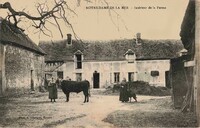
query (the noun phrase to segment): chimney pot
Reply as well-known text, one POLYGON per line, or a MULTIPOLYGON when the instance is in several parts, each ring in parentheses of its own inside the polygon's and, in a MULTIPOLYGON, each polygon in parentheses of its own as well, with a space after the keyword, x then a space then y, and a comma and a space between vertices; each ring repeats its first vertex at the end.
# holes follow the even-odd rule
POLYGON ((141 39, 141 33, 137 33, 136 36, 137 39, 141 39))
POLYGON ((72 43, 72 35, 71 34, 67 34, 67 45, 71 45, 72 43))
POLYGON ((136 33, 136 43, 137 45, 141 45, 141 33, 136 33))

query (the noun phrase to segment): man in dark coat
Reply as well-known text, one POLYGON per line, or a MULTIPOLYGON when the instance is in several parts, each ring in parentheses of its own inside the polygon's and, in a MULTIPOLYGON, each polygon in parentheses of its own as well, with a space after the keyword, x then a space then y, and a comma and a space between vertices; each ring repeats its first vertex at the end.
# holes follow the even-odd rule
POLYGON ((124 78, 121 83, 120 89, 120 93, 119 100, 123 102, 128 102, 129 100, 127 86, 126 79, 124 78))

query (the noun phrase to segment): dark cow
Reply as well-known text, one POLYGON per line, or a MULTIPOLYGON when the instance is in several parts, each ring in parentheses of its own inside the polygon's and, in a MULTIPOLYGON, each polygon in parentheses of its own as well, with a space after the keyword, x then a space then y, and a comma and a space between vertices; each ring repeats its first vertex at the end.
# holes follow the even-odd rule
POLYGON ((137 103, 137 98, 135 93, 133 91, 129 90, 130 91, 127 91, 129 99, 130 103, 131 101, 132 96, 133 98, 137 103))
POLYGON ((127 93, 128 95, 130 103, 131 101, 132 96, 133 98, 137 103, 137 98, 136 94, 134 90, 135 90, 133 87, 133 85, 132 87, 129 83, 128 86, 127 93))
POLYGON ((83 91, 83 93, 85 97, 84 103, 87 102, 89 102, 89 98, 90 92, 89 93, 90 86, 89 81, 85 80, 86 81, 79 81, 81 82, 73 81, 63 80, 61 83, 61 88, 64 93, 65 93, 66 97, 66 102, 70 101, 69 100, 69 96, 70 92, 74 92, 78 93, 82 91, 83 91))

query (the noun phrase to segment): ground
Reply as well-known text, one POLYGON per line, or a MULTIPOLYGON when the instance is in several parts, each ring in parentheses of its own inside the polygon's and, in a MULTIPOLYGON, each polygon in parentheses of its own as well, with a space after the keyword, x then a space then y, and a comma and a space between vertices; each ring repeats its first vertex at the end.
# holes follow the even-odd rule
POLYGON ((64 128, 68 127, 93 128, 100 128, 104 127, 107 128, 130 127, 192 127, 196 126, 196 122, 194 114, 190 113, 181 114, 180 110, 174 109, 172 103, 170 96, 159 97, 153 96, 146 96, 138 95, 138 102, 133 102, 133 99, 131 103, 123 103, 119 101, 119 97, 116 95, 100 95, 103 90, 91 90, 91 95, 89 103, 83 103, 84 99, 82 92, 78 94, 74 93, 70 93, 70 102, 65 102, 65 95, 59 90, 58 94, 58 98, 55 103, 51 103, 48 97, 48 92, 43 93, 27 94, 13 97, 9 97, 0 98, 0 127, 51 127, 64 128))

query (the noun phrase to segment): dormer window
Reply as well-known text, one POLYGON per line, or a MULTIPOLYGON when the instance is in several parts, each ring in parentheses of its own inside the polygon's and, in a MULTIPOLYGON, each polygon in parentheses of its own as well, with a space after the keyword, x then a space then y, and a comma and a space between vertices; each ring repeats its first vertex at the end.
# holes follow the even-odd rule
POLYGON ((189 50, 183 49, 179 52, 178 51, 179 56, 187 55, 188 51, 189 50))
POLYGON ((127 49, 129 50, 124 54, 126 59, 128 62, 129 63, 134 63, 134 62, 136 58, 135 54, 131 49, 127 49))
POLYGON ((83 54, 79 49, 78 51, 74 53, 74 57, 75 67, 77 69, 82 69, 82 66, 83 54))

